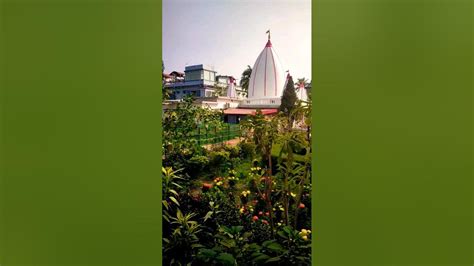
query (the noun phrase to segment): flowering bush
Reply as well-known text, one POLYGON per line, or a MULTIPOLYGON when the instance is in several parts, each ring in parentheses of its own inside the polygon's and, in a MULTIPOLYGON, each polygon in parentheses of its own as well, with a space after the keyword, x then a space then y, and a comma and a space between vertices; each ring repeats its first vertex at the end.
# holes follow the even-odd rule
MULTIPOLYGON (((260 114, 241 126, 245 128, 244 140, 236 147, 214 145, 211 150, 203 149, 189 141, 182 135, 171 132, 172 125, 168 126, 169 136, 178 136, 185 144, 175 140, 168 140, 170 150, 166 154, 164 165, 181 165, 183 170, 176 172, 169 168, 163 175, 164 189, 163 193, 164 217, 164 262, 169 265, 310 265, 311 257, 311 191, 309 138, 305 139, 306 132, 291 130, 291 119, 277 116, 269 120, 260 114), (278 146, 278 152, 272 152, 278 146)), ((185 108, 178 111, 185 114, 185 108)), ((171 116, 170 121, 177 121, 171 116)))

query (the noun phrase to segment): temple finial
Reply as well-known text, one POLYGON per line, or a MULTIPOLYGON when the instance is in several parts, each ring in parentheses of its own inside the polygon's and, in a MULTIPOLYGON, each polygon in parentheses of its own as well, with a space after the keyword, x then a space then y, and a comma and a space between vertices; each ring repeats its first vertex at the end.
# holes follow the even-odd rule
POLYGON ((270 30, 266 30, 268 31, 266 32, 268 35, 268 40, 270 40, 270 30))

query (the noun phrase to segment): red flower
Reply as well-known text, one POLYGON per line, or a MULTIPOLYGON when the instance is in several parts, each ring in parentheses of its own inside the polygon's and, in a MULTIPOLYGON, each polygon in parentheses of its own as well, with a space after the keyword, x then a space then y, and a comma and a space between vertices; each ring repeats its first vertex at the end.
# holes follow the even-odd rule
POLYGON ((262 220, 262 224, 263 223, 267 225, 270 223, 266 220, 262 220))
POLYGON ((259 220, 258 216, 254 216, 253 215, 252 220, 255 221, 259 220))
POLYGON ((263 212, 261 210, 258 214, 261 216, 262 214, 263 216, 263 212))
POLYGON ((213 185, 209 183, 203 183, 202 186, 203 190, 208 190, 213 187, 213 185))
POLYGON ((298 207, 301 209, 305 208, 305 205, 302 203, 300 203, 298 207))
POLYGON ((269 216, 269 212, 267 212, 266 211, 265 216, 269 216))

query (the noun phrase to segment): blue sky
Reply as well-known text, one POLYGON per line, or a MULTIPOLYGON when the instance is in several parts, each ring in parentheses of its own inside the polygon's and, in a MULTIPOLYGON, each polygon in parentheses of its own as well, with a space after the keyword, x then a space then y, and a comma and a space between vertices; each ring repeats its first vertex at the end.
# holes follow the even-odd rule
POLYGON ((185 65, 202 64, 213 66, 218 74, 232 75, 239 79, 247 65, 253 66, 257 57, 266 44, 267 38, 266 31, 270 28, 272 44, 281 61, 284 70, 289 70, 294 78, 306 77, 311 80, 311 0, 163 0, 163 57, 165 65, 165 72, 178 71, 184 71, 185 65))

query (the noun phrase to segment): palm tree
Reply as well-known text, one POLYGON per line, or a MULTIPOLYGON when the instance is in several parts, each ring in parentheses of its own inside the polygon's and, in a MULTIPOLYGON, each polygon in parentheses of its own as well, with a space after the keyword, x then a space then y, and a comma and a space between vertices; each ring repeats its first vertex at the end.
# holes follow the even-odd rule
POLYGON ((252 69, 249 64, 247 67, 248 68, 243 71, 240 81, 240 85, 245 95, 243 96, 247 96, 248 95, 248 91, 249 83, 252 71, 252 69))

